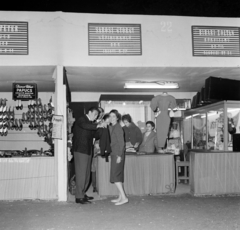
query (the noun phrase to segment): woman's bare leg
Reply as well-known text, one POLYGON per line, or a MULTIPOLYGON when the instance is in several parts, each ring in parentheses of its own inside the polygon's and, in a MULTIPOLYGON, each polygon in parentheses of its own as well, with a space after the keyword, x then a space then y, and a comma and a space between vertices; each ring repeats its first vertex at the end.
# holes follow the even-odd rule
POLYGON ((120 193, 119 197, 119 201, 114 204, 116 205, 120 205, 124 204, 128 202, 128 197, 127 199, 126 195, 124 191, 122 182, 115 182, 115 184, 118 190, 119 190, 119 195, 120 193))

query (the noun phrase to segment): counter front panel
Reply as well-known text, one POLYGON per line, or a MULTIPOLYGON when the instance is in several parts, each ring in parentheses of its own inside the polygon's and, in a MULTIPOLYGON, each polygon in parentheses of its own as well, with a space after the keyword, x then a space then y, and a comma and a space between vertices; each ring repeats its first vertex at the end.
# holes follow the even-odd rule
MULTIPOLYGON (((165 193, 174 192, 175 182, 175 174, 174 159, 173 155, 167 154, 154 154, 150 155, 126 155, 124 177, 124 186, 125 190, 128 195, 138 195, 157 194, 161 194, 165 193)), ((98 167, 97 172, 98 190, 100 196, 105 196, 118 195, 118 193, 115 185, 109 182, 110 174, 110 162, 106 163, 104 158, 98 157, 98 167)))
POLYGON ((191 192, 195 195, 209 195, 232 194, 240 194, 240 152, 212 152, 204 152, 192 151, 190 154, 190 167, 191 169, 190 176, 191 192))
POLYGON ((40 199, 44 200, 51 199, 57 199, 57 188, 55 168, 55 161, 54 157, 32 157, 30 158, 0 158, 0 200, 8 200, 31 199, 40 199))

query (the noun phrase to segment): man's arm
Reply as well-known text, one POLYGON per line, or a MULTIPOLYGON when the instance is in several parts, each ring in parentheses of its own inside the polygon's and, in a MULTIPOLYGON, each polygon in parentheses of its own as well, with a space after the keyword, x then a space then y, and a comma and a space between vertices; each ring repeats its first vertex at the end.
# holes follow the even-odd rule
POLYGON ((77 124, 75 124, 83 129, 88 130, 93 130, 91 131, 97 130, 97 124, 92 124, 87 121, 85 117, 81 117, 77 120, 77 124))

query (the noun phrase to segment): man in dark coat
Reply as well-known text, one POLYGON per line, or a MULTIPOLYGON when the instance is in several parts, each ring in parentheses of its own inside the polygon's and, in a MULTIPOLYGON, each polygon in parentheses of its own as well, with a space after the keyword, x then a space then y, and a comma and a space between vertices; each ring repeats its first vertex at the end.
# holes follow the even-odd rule
POLYGON ((86 191, 89 184, 91 171, 91 166, 92 154, 93 142, 94 134, 97 129, 102 126, 92 122, 97 118, 99 112, 97 108, 93 107, 89 109, 87 114, 81 117, 75 122, 74 129, 74 138, 73 147, 75 167, 76 177, 76 193, 75 195, 76 199, 76 203, 86 204, 91 202, 88 201, 94 198, 86 196, 86 191))

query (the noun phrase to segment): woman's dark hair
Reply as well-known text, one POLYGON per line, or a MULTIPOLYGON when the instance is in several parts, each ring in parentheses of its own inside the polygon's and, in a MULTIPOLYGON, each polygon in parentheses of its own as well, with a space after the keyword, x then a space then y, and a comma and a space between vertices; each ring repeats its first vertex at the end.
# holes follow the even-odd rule
POLYGON ((147 120, 146 125, 149 124, 154 128, 155 128, 155 123, 152 121, 148 121, 147 120))
POLYGON ((104 121, 110 117, 109 113, 107 113, 103 116, 102 120, 103 118, 104 121))
POLYGON ((99 109, 96 107, 90 107, 87 111, 88 114, 91 110, 91 112, 96 111, 97 111, 99 115, 99 109))
POLYGON ((127 120, 130 124, 132 121, 132 119, 130 115, 128 114, 126 114, 122 116, 122 121, 127 120))
POLYGON ((116 115, 118 123, 121 119, 121 114, 116 110, 114 109, 110 111, 109 114, 114 113, 116 115))

